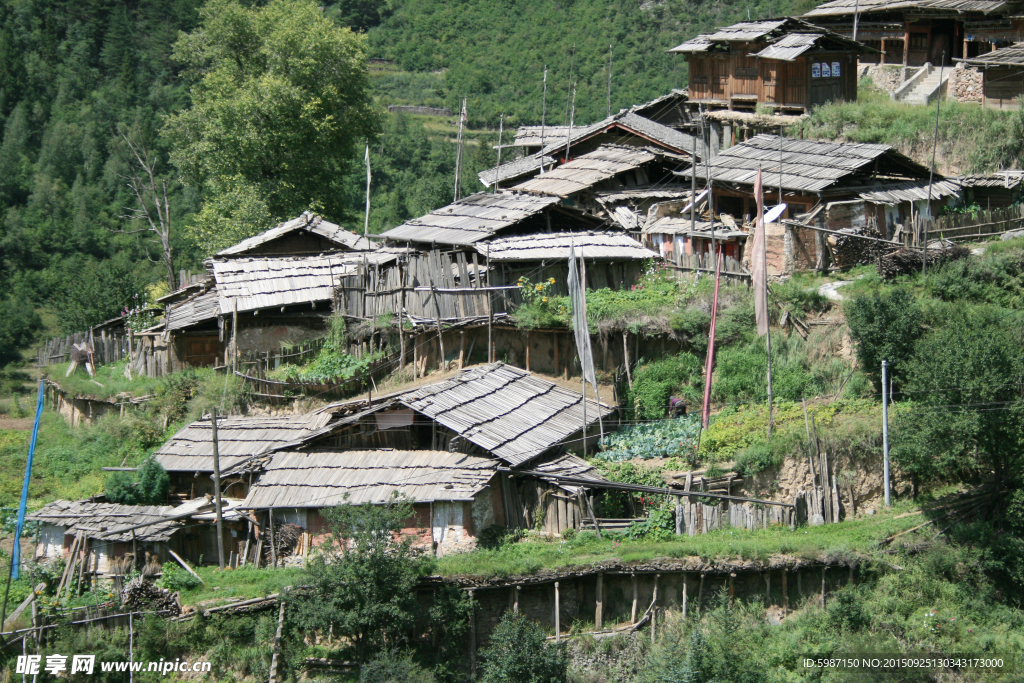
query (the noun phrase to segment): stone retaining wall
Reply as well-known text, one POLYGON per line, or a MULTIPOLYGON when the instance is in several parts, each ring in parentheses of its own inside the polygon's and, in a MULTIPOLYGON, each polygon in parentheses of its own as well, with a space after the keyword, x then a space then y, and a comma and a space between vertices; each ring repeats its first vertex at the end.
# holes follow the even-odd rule
POLYGON ((948 80, 947 97, 963 102, 983 103, 983 75, 981 71, 973 67, 966 66, 961 62, 952 71, 948 80))

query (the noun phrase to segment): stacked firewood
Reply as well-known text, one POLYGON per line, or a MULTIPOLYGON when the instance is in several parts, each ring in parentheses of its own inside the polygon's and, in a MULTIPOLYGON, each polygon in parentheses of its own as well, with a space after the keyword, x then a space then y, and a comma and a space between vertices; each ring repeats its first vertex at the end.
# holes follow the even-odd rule
MULTIPOLYGON (((279 561, 293 554, 301 539, 303 529, 297 525, 280 522, 274 522, 274 539, 277 557, 279 561)), ((273 558, 271 554, 271 541, 269 529, 265 529, 262 535, 263 545, 263 559, 264 563, 270 563, 273 558)))
POLYGON ((181 614, 180 598, 178 593, 158 587, 141 576, 137 576, 126 584, 121 592, 122 604, 127 608, 134 611, 168 611, 173 617, 181 614))
POLYGON ((871 228, 850 228, 839 231, 843 234, 832 234, 829 240, 836 265, 845 271, 855 266, 876 263, 879 257, 891 248, 883 243, 868 239, 863 239, 859 236, 872 237, 878 239, 885 239, 880 233, 871 228))
POLYGON ((890 280, 898 276, 921 271, 923 263, 926 259, 928 270, 948 262, 967 257, 970 252, 964 247, 951 242, 939 243, 929 243, 926 253, 919 248, 901 248, 883 256, 878 263, 878 272, 883 279, 890 280))

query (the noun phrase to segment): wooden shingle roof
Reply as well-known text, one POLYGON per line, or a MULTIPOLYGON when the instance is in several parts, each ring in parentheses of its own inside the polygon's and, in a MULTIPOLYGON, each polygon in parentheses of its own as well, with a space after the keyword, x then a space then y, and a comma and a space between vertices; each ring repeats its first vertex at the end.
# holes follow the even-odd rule
POLYGON ((216 280, 220 314, 231 314, 236 304, 239 312, 289 305, 331 300, 339 277, 356 271, 361 264, 382 264, 397 259, 397 253, 386 250, 375 251, 295 257, 273 257, 218 259, 213 261, 213 269, 216 280))
POLYGON ((305 231, 316 235, 336 244, 339 249, 359 251, 375 250, 375 245, 362 236, 324 220, 319 216, 305 211, 299 217, 282 223, 270 229, 218 252, 216 256, 235 256, 244 254, 264 244, 285 236, 291 233, 305 231))
POLYGON ((398 242, 439 243, 443 244, 468 245, 491 237, 496 233, 525 219, 538 214, 559 202, 559 198, 553 197, 506 193, 493 194, 482 192, 471 195, 453 203, 435 210, 424 216, 411 220, 384 233, 380 236, 398 242))
MULTIPOLYGON (((653 259, 660 258, 659 254, 648 249, 625 233, 601 232, 583 232, 579 233, 543 233, 492 240, 488 245, 490 258, 492 262, 513 261, 548 261, 559 260, 568 261, 572 247, 580 255, 589 260, 620 261, 653 259)), ((481 253, 488 253, 478 245, 477 250, 481 253)))
POLYGON ((918 10, 946 11, 959 13, 966 12, 975 12, 985 14, 1008 11, 1018 5, 1019 1, 995 0, 834 0, 824 3, 802 16, 808 18, 839 16, 860 13, 882 12, 913 9, 918 10))
POLYGON ((309 452, 278 452, 264 464, 263 470, 241 507, 248 509, 287 508, 317 508, 346 504, 386 503, 397 492, 417 502, 446 501, 469 501, 489 483, 499 463, 495 459, 438 451, 407 451, 389 450, 355 451, 316 450, 309 452))
POLYGON ((603 146, 598 149, 578 157, 547 173, 535 177, 510 188, 515 191, 566 197, 589 188, 600 182, 610 179, 620 174, 640 167, 656 159, 659 155, 654 151, 642 148, 617 146, 603 146))
MULTIPOLYGON (((927 176, 929 170, 887 145, 856 143, 836 143, 802 140, 762 134, 720 152, 710 163, 710 174, 714 182, 753 186, 759 167, 762 171, 765 186, 805 192, 819 192, 857 175, 862 176, 862 184, 875 177, 885 177, 894 182, 927 176), (780 184, 780 163, 783 175, 780 184)), ((699 163, 696 168, 687 169, 677 174, 688 178, 695 172, 699 179, 706 179, 705 166, 699 163)))
POLYGON ((208 291, 201 291, 176 304, 169 304, 166 309, 165 316, 165 329, 170 330, 181 329, 195 325, 206 320, 216 318, 219 313, 219 297, 217 292, 214 288, 208 291))
MULTIPOLYGON (((275 417, 247 417, 239 416, 218 418, 218 445, 221 469, 225 470, 251 457, 278 450, 296 447, 333 429, 331 423, 332 415, 325 413, 275 417)), ((194 422, 180 430, 155 452, 154 457, 167 471, 213 472, 212 433, 211 421, 207 418, 194 422)))
MULTIPOLYGON (((499 362, 465 370, 455 377, 403 394, 398 400, 403 404, 429 417, 513 466, 521 465, 560 444, 583 428, 582 394, 564 388, 535 376, 528 372, 499 362)), ((598 413, 605 417, 613 412, 611 408, 588 399, 586 413, 588 426, 598 423, 598 413)))

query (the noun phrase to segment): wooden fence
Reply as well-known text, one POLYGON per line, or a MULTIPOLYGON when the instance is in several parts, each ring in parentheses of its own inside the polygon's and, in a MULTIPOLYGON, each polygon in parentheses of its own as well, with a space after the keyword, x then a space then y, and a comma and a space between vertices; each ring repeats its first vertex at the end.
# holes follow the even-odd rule
POLYGON ((128 331, 118 332, 108 332, 104 330, 98 334, 94 334, 93 330, 89 330, 62 337, 53 338, 45 342, 38 350, 37 359, 40 367, 66 362, 70 360, 70 353, 73 345, 77 344, 88 343, 92 349, 96 364, 100 365, 119 361, 131 354, 131 339, 128 331))
MULTIPOLYGON (((667 260, 677 271, 686 272, 705 272, 713 275, 715 271, 715 262, 710 254, 695 254, 676 253, 667 255, 667 260)), ((723 256, 721 275, 723 279, 744 283, 749 285, 751 281, 751 274, 745 268, 741 262, 731 256, 723 256)))
POLYGON ((969 214, 952 214, 932 219, 922 219, 915 217, 912 230, 904 232, 901 236, 907 247, 919 243, 927 230, 927 240, 946 239, 954 241, 965 240, 981 240, 1010 231, 1024 228, 1024 204, 998 209, 984 210, 969 214))
POLYGON ((363 266, 354 274, 341 277, 335 295, 335 310, 343 310, 346 316, 367 319, 404 311, 413 318, 429 320, 458 320, 507 312, 518 292, 518 286, 487 287, 486 262, 475 253, 455 252, 442 253, 438 249, 411 256, 405 264, 380 267, 372 265, 363 266))
POLYGON ((389 374, 397 367, 399 359, 397 354, 383 357, 370 365, 365 372, 347 379, 333 381, 279 380, 269 379, 264 365, 255 363, 250 370, 251 374, 235 371, 252 394, 270 403, 286 403, 300 397, 339 398, 357 394, 375 386, 375 382, 389 374))
POLYGON ((264 352, 258 351, 239 351, 236 368, 244 374, 266 376, 270 371, 279 369, 282 364, 301 365, 313 359, 323 347, 327 338, 321 337, 315 339, 307 340, 286 349, 277 349, 264 352))

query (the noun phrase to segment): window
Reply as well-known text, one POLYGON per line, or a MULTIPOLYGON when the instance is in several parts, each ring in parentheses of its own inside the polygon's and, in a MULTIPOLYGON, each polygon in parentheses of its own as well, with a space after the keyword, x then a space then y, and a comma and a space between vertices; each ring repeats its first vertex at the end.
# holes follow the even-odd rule
POLYGON ((928 50, 928 34, 924 33, 910 33, 910 50, 928 50))

